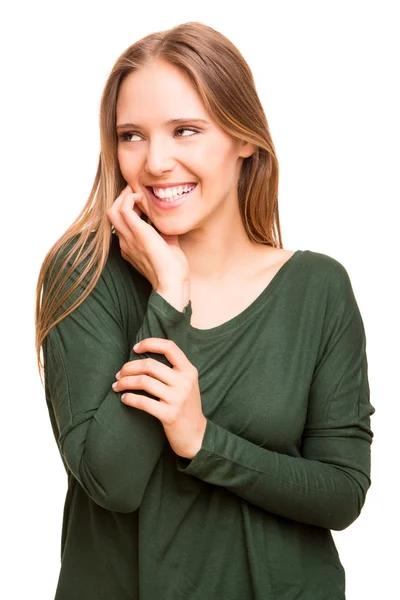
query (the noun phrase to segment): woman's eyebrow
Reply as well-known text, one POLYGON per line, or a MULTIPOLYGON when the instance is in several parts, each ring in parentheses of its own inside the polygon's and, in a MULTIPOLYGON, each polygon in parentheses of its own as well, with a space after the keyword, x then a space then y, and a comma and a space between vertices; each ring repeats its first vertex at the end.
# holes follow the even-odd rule
MULTIPOLYGON (((199 118, 178 118, 176 119, 171 119, 165 122, 164 125, 168 125, 183 124, 189 122, 196 122, 200 123, 209 124, 209 122, 203 119, 199 118)), ((140 129, 140 125, 132 123, 125 123, 121 124, 117 124, 116 129, 129 128, 133 128, 140 129)))

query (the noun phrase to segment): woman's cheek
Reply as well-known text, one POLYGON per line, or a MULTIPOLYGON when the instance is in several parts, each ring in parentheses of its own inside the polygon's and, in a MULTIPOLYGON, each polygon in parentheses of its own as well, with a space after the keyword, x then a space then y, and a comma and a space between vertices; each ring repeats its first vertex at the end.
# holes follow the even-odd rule
POLYGON ((129 161, 129 156, 126 155, 128 154, 120 149, 118 149, 117 153, 117 157, 119 165, 120 170, 125 180, 129 183, 129 179, 132 179, 132 157, 129 161))
POLYGON ((124 162, 119 160, 119 166, 121 173, 123 177, 127 182, 128 184, 131 177, 129 171, 127 167, 124 162))

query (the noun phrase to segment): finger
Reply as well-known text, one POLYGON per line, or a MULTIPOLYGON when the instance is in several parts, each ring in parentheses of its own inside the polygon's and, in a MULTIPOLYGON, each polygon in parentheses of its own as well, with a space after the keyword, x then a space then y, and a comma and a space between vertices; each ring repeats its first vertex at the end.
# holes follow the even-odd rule
POLYGON ((158 380, 147 375, 139 375, 123 377, 113 384, 113 390, 116 392, 122 392, 128 390, 142 390, 164 401, 169 402, 173 399, 171 394, 172 388, 159 381, 158 380))
MULTIPOLYGON (((114 201, 107 213, 109 212, 113 215, 117 214, 120 210, 121 204, 125 199, 128 195, 133 193, 130 185, 127 185, 121 192, 117 198, 114 201)), ((137 213, 139 214, 140 209, 135 204, 134 207, 135 208, 137 213)), ((137 196, 136 194, 133 195, 137 196)))
MULTIPOLYGON (((133 188, 132 187, 128 185, 128 193, 132 193, 134 197, 134 200, 132 208, 138 215, 140 218, 142 215, 143 211, 141 207, 140 203, 143 199, 143 193, 141 192, 134 192, 133 188)), ((128 194, 124 195, 122 201, 124 201, 128 194)))
POLYGON ((136 205, 136 202, 139 202, 143 198, 143 194, 139 193, 135 193, 131 193, 126 195, 121 201, 118 208, 120 213, 125 221, 129 228, 136 232, 138 231, 138 227, 143 226, 143 219, 137 219, 133 213, 136 213, 140 218, 142 213, 142 212, 139 206, 136 205))
POLYGON ((126 225, 124 221, 119 214, 113 214, 111 216, 108 213, 107 215, 114 228, 115 232, 118 236, 120 243, 121 247, 121 242, 125 242, 126 246, 126 240, 132 235, 129 229, 126 225))
POLYGON ((111 207, 107 210, 106 214, 112 224, 118 233, 124 238, 129 235, 130 231, 120 213, 120 207, 121 203, 126 196, 131 192, 131 188, 128 184, 121 192, 119 196, 115 199, 111 207))
POLYGON ((162 422, 167 422, 168 415, 168 411, 169 407, 165 404, 147 397, 127 392, 121 396, 121 401, 125 404, 132 407, 137 408, 144 411, 160 420, 162 422))
POLYGON ((188 372, 193 371, 193 373, 197 373, 196 369, 188 359, 185 354, 176 343, 171 340, 160 338, 146 338, 140 342, 139 348, 134 348, 136 353, 147 352, 152 352, 164 354, 173 367, 182 372, 188 372))
POLYGON ((118 380, 125 377, 142 374, 145 374, 157 379, 163 383, 171 386, 176 383, 177 377, 172 368, 152 358, 146 358, 144 359, 129 361, 123 365, 119 373, 118 380))
MULTIPOLYGON (((137 195, 132 193, 129 185, 121 193, 119 197, 115 200, 111 208, 107 211, 107 215, 118 233, 123 237, 127 242, 132 234, 132 227, 128 222, 123 212, 121 212, 121 208, 128 197, 130 198, 129 203, 130 208, 129 209, 130 213, 135 212, 139 218, 141 215, 140 209, 135 204, 135 196, 137 195)), ((135 222, 136 224, 136 217, 135 222)))
POLYGON ((116 210, 119 209, 121 202, 125 199, 128 194, 132 193, 132 189, 130 185, 128 184, 120 193, 113 203, 112 208, 116 210))

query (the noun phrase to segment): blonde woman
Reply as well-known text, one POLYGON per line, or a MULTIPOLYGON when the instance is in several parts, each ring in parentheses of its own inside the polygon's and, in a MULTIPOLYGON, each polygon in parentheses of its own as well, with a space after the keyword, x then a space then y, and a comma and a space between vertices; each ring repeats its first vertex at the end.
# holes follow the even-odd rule
POLYGON ((68 477, 61 545, 61 568, 55 598, 59 600, 341 600, 345 599, 345 575, 330 531, 346 529, 360 514, 370 483, 371 416, 364 326, 346 268, 333 257, 310 250, 286 250, 282 245, 278 209, 278 163, 268 124, 248 65, 233 44, 220 33, 202 23, 190 22, 150 35, 130 46, 117 60, 106 82, 100 109, 101 153, 92 192, 79 217, 47 253, 38 278, 36 321, 36 349, 53 431, 68 477))

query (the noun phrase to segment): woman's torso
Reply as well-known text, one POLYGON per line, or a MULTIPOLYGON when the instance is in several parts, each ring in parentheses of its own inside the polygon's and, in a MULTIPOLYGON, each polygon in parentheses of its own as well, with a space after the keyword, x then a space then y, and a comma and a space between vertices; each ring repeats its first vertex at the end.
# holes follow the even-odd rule
MULTIPOLYGON (((70 476, 63 524, 63 559, 56 599, 117 600, 198 600, 222 598, 229 600, 344 600, 344 573, 329 530, 284 518, 260 508, 224 488, 178 471, 177 458, 167 443, 149 480, 140 508, 130 515, 102 509, 90 499, 76 480, 70 476)), ((267 263, 263 275, 248 277, 248 283, 225 288, 222 301, 217 302, 218 293, 194 285, 190 359, 198 369, 204 415, 232 433, 257 445, 287 455, 300 457, 301 436, 307 412, 308 393, 319 343, 314 331, 323 317, 322 302, 310 288, 308 276, 296 278, 297 268, 310 262, 312 273, 312 252, 273 250, 279 260, 267 263)), ((144 315, 134 315, 129 306, 129 295, 150 291, 134 289, 135 282, 122 260, 122 269, 113 282, 118 297, 126 299, 126 307, 116 317, 128 324, 126 353, 144 315)))

